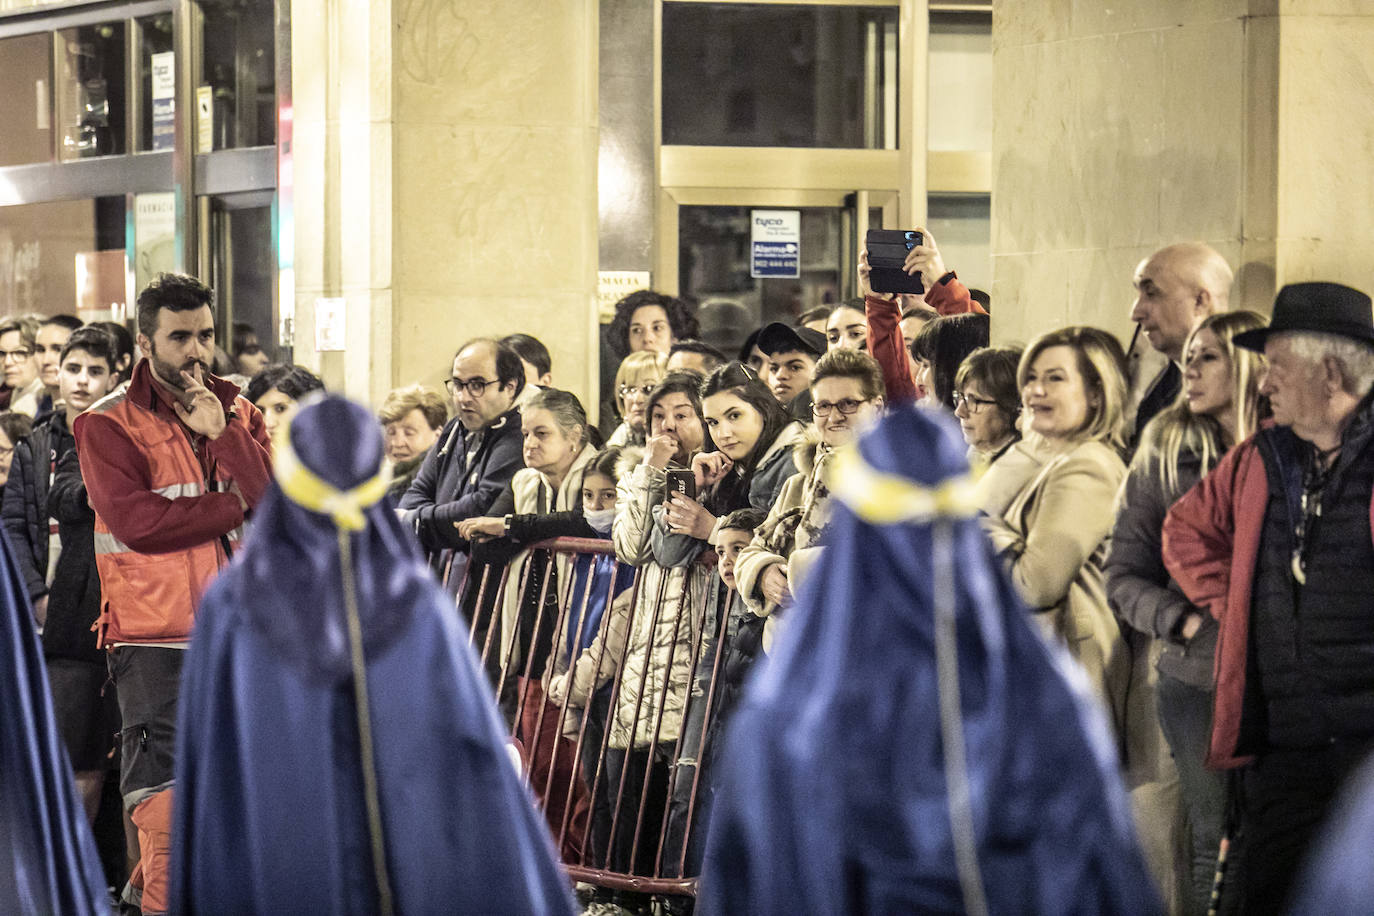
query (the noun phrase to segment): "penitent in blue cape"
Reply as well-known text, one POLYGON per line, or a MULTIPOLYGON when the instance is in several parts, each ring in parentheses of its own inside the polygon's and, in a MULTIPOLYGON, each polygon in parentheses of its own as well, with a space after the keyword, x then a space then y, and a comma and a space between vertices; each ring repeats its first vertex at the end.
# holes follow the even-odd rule
POLYGON ((0 534, 0 912, 24 916, 57 913, 74 916, 110 913, 110 904, 94 841, 75 791, 70 766, 57 731, 45 667, 23 581, 13 561, 7 539, 0 534))
POLYGON ((824 556, 804 584, 767 665, 753 677, 728 732, 699 892, 703 914, 852 914, 905 913, 1152 914, 1162 911, 1136 840, 1105 719, 1088 705, 1086 682, 1066 667, 1073 662, 1039 637, 975 521, 964 443, 948 419, 910 407, 893 412, 836 463, 829 487, 837 502, 824 556))
MULTIPOLYGON (((555 860, 551 841, 512 765, 491 695, 455 613, 386 499, 354 513, 359 530, 347 534, 366 677, 355 680, 340 535, 334 516, 308 510, 285 495, 284 452, 296 464, 339 493, 372 489, 383 454, 378 425, 366 408, 331 396, 302 406, 276 453, 277 480, 258 509, 243 549, 203 598, 185 668, 180 701, 170 909, 176 913, 426 914, 431 913, 571 914, 570 884, 555 860), (366 684, 369 739, 364 745, 354 680, 366 684), (380 870, 372 849, 384 848, 380 870)), ((349 500, 335 498, 326 509, 332 513, 349 500)))
POLYGON ((1292 916, 1328 916, 1332 914, 1352 914, 1368 912, 1374 899, 1374 871, 1370 867, 1374 859, 1374 758, 1370 758, 1351 778, 1331 810, 1327 824, 1311 848, 1309 860, 1295 891, 1292 916))

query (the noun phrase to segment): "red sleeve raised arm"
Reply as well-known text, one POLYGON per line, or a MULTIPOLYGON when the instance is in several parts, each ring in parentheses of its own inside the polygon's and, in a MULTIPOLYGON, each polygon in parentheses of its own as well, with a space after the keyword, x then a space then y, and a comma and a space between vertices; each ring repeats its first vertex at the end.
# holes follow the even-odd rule
POLYGON ((914 403, 917 398, 917 388, 911 374, 905 340, 900 326, 901 314, 899 300, 868 295, 865 300, 868 352, 879 363, 885 385, 887 403, 893 405, 914 403))

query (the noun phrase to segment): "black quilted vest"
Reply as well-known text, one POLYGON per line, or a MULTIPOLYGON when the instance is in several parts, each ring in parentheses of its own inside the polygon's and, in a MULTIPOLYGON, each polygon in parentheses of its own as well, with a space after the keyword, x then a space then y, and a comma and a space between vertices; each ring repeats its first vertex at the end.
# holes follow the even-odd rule
POLYGON ((1298 584, 1292 570, 1295 531, 1301 512, 1303 455, 1309 447, 1284 427, 1261 433, 1260 441, 1270 492, 1253 588, 1246 709, 1242 725, 1241 748, 1311 748, 1337 739, 1374 737, 1374 543, 1371 539, 1370 507, 1374 481, 1374 420, 1366 401, 1348 429, 1334 474, 1322 493, 1320 517, 1311 523, 1306 554, 1306 585, 1298 584))

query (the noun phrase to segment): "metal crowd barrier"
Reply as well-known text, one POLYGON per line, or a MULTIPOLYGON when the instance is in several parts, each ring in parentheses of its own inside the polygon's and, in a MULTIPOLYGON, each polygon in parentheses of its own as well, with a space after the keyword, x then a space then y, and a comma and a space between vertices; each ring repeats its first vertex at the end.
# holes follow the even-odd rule
MULTIPOLYGON (((606 888, 656 894, 695 896, 699 863, 689 856, 701 813, 703 769, 724 655, 721 651, 735 597, 719 603, 720 580, 708 575, 705 587, 682 588, 660 689, 653 703, 644 702, 651 664, 637 672, 636 707, 619 780, 610 785, 608 759, 618 750, 609 747, 638 614, 650 613, 647 659, 653 659, 669 576, 660 577, 652 605, 638 609, 643 572, 634 570, 624 639, 609 685, 595 685, 611 672, 604 642, 615 613, 617 573, 609 574, 595 648, 583 647, 584 626, 593 596, 593 574, 573 594, 573 572, 579 558, 615 558, 609 540, 562 538, 531 545, 516 584, 519 619, 504 618, 511 638, 503 637, 503 610, 511 586, 511 563, 497 572, 490 565, 475 573, 465 566, 455 593, 459 608, 467 615, 469 634, 496 691, 513 740, 521 751, 523 774, 546 820, 571 879, 606 888), (681 723, 667 769, 667 791, 654 792, 655 758, 670 692, 686 690, 681 723), (546 698, 550 677, 567 670, 570 684, 574 667, 587 654, 597 675, 583 708, 565 700, 556 704, 546 698), (688 683, 670 679, 683 625, 694 626, 688 683), (641 780, 631 780, 630 754, 640 736, 649 736, 649 758, 641 780), (623 831, 632 831, 630 859, 612 855, 623 831), (577 641, 566 658, 569 623, 576 620, 577 641), (526 598, 537 593, 532 620, 526 598), (647 704, 653 721, 641 721, 647 704), (559 559, 569 575, 558 576, 559 559)), ((707 549, 695 563, 697 567, 714 568, 715 554, 707 549)))

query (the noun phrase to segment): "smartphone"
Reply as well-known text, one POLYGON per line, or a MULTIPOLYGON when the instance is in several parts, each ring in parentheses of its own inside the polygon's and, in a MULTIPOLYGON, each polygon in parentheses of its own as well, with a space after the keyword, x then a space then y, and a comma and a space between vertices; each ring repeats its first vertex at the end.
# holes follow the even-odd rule
POLYGON ((690 499, 696 499, 696 485, 694 472, 689 469, 670 469, 666 471, 667 485, 667 492, 665 500, 674 493, 678 493, 690 499))
POLYGON ((898 230, 868 229, 865 241, 871 269, 870 285, 875 292, 923 294, 925 290, 920 274, 908 275, 903 268, 907 252, 924 242, 922 233, 914 230, 898 230))

